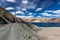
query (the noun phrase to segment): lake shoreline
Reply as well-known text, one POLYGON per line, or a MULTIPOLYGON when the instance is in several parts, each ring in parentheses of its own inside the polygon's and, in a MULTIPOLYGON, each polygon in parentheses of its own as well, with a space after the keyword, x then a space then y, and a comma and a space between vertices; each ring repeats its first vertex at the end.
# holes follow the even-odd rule
POLYGON ((30 23, 38 26, 41 27, 60 27, 60 23, 52 23, 54 22, 50 23, 44 23, 46 22, 42 23, 44 22, 37 23, 39 22, 36 23, 34 22, 30 23))

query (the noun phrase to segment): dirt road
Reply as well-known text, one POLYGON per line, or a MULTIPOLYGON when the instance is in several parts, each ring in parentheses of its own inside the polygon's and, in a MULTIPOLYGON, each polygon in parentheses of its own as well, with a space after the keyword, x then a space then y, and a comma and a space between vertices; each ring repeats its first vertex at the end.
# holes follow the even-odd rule
POLYGON ((38 37, 33 30, 30 29, 26 26, 28 25, 22 24, 12 23, 14 24, 10 23, 12 24, 5 25, 5 26, 0 28, 0 40, 43 40, 44 39, 45 40, 45 38, 44 38, 40 36, 38 37))
POLYGON ((2 32, 2 29, 0 33, 1 37, 0 35, 0 40, 17 40, 16 35, 17 32, 15 32, 15 26, 11 24, 8 24, 10 25, 5 25, 7 26, 3 27, 4 28, 2 32))

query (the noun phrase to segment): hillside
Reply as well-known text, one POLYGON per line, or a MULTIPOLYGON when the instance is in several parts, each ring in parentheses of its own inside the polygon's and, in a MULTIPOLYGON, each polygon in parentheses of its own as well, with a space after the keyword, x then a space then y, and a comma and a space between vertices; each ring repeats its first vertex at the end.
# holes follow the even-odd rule
POLYGON ((19 22, 20 23, 21 22, 25 22, 23 19, 19 18, 16 17, 7 11, 1 7, 0 8, 0 20, 1 18, 0 23, 1 23, 5 22, 3 23, 7 23, 12 22, 12 23, 19 22), (1 21, 2 21, 2 22, 1 22, 1 21))
POLYGON ((60 18, 53 18, 48 21, 50 22, 58 22, 59 23, 60 22, 60 18))

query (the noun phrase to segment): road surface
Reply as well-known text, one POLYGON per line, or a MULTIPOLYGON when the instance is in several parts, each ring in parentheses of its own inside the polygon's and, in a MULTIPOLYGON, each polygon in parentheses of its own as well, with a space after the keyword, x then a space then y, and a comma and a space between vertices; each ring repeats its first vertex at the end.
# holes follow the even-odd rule
MULTIPOLYGON (((0 40, 43 40, 43 38, 39 36, 39 37, 34 33, 36 32, 32 32, 34 31, 30 29, 26 26, 28 25, 15 23, 12 24, 13 23, 6 25, 2 27, 0 27, 0 40)), ((44 38, 44 40, 45 40, 45 39, 44 38)))
POLYGON ((17 40, 16 33, 17 35, 17 31, 15 30, 16 26, 12 24, 9 24, 5 26, 1 29, 0 27, 1 31, 0 32, 0 40, 17 40))

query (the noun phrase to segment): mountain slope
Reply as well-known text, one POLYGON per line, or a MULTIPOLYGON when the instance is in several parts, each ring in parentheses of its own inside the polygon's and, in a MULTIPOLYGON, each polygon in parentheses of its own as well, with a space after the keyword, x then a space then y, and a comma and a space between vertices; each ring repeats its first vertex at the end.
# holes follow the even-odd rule
POLYGON ((60 22, 60 18, 53 18, 48 21, 50 22, 60 22))
POLYGON ((16 17, 7 11, 1 7, 0 8, 0 17, 1 21, 6 23, 7 21, 7 23, 12 22, 12 23, 19 22, 20 23, 21 22, 25 22, 23 19, 19 18, 16 17), (3 20, 5 21, 2 21, 3 20))
MULTIPOLYGON (((4 33, 4 35, 3 34, 1 35, 1 31, 0 34, 2 37, 0 38, 0 40, 13 40, 16 39, 15 36, 17 36, 18 40, 45 40, 45 38, 44 37, 41 37, 36 34, 37 31, 40 29, 36 26, 35 25, 26 22, 23 19, 15 17, 15 16, 9 13, 9 12, 4 9, 2 7, 0 7, 0 24, 2 24, 2 27, 6 27, 7 24, 7 27, 9 27, 7 28, 8 30, 5 32, 5 30, 3 31, 1 30, 4 33), (16 35, 14 35, 16 33, 16 35), (3 25, 3 24, 5 24, 3 25), (8 25, 9 24, 9 25, 8 25), (9 28, 9 29, 8 28, 9 28)), ((4 28, 4 29, 6 29, 4 28)))

